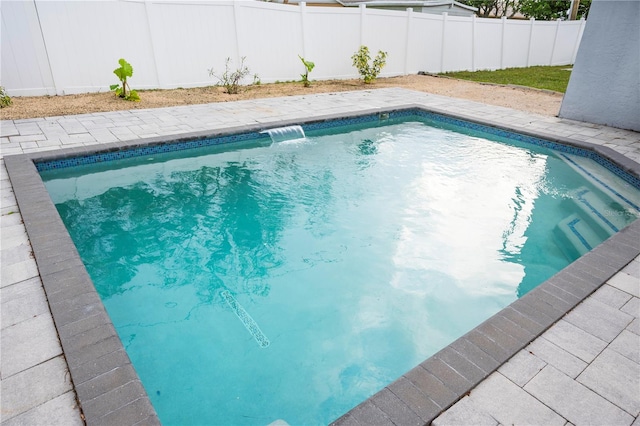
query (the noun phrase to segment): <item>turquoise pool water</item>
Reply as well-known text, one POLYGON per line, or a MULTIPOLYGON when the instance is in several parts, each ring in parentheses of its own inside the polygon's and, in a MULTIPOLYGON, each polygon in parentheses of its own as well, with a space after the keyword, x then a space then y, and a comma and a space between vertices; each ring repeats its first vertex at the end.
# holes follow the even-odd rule
POLYGON ((640 191, 589 159, 522 144, 437 123, 411 118, 370 127, 356 126, 309 133, 306 140, 269 145, 264 140, 46 172, 41 174, 163 424, 168 425, 201 424, 268 424, 280 418, 290 424, 327 424, 555 273, 639 215, 640 191))

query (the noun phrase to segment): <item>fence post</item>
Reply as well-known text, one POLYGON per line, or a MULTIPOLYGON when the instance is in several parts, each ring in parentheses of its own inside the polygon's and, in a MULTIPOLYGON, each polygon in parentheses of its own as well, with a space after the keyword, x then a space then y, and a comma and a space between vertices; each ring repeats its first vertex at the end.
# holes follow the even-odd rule
POLYGON ((583 16, 580 20, 580 25, 576 39, 576 41, 574 49, 572 56, 571 63, 574 64, 576 59, 578 50, 580 45, 583 32, 584 31, 585 21, 584 17, 583 16))
POLYGON ((407 8, 407 23, 406 28, 405 51, 404 75, 408 75, 409 61, 409 52, 411 27, 412 22, 413 18, 413 8, 407 8))
POLYGON ((504 63, 505 45, 506 23, 507 19, 505 16, 501 17, 501 42, 500 63, 500 69, 504 69, 504 63))
POLYGON ((556 22, 556 26, 554 38, 552 46, 550 59, 549 62, 549 66, 553 65, 553 59, 555 51, 558 36, 560 24, 561 24, 561 20, 559 17, 556 22))
POLYGON ((154 43, 154 33, 152 28, 150 12, 151 6, 151 0, 144 0, 146 20, 147 24, 147 29, 149 33, 149 37, 151 46, 151 50, 154 68, 155 73, 157 82, 159 88, 165 88, 163 82, 160 78, 160 71, 157 62, 157 54, 156 43, 154 43))
POLYGON ((365 4, 361 4, 359 5, 360 15, 360 41, 359 46, 361 46, 365 45, 364 39, 364 35, 366 10, 366 6, 365 4))
MULTIPOLYGON (((37 19, 38 23, 39 36, 42 38, 43 45, 46 57, 46 60, 52 83, 55 95, 63 95, 64 93, 62 89, 59 92, 56 82, 55 74, 54 73, 51 59, 49 53, 49 49, 40 18, 37 2, 38 1, 34 0, 33 4, 37 19)), ((48 96, 49 90, 45 90, 48 96)), ((44 79, 44 76, 40 77, 44 79)), ((42 75, 42 71, 40 74, 42 75)))
POLYGON ((442 15, 442 31, 441 44, 440 67, 440 71, 441 73, 445 72, 444 61, 446 42, 445 44, 446 38, 446 28, 447 16, 448 16, 447 12, 443 12, 442 15))
POLYGON ((472 15, 471 28, 471 37, 472 35, 471 46, 472 51, 471 54, 471 70, 472 72, 476 71, 475 63, 476 51, 476 45, 475 41, 476 37, 476 14, 472 15))
POLYGON ((299 8, 301 20, 301 28, 302 50, 302 57, 307 59, 306 44, 307 46, 306 33, 306 2, 299 2, 299 8))
POLYGON ((530 18, 530 24, 529 39, 527 51, 527 57, 526 66, 528 67, 530 66, 530 62, 532 47, 533 34, 535 21, 535 18, 530 18))
POLYGON ((234 21, 235 36, 236 58, 236 64, 240 65, 241 58, 240 39, 240 27, 239 23, 240 5, 238 1, 233 1, 234 21))

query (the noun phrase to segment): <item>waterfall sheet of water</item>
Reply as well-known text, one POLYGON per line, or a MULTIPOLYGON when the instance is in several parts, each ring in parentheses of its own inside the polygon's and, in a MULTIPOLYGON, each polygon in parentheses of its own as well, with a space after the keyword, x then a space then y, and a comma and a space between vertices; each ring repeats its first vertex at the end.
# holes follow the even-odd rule
POLYGON ((276 143, 288 141, 295 141, 302 140, 306 138, 303 128, 299 125, 288 126, 265 130, 259 133, 266 133, 270 136, 273 143, 276 143))

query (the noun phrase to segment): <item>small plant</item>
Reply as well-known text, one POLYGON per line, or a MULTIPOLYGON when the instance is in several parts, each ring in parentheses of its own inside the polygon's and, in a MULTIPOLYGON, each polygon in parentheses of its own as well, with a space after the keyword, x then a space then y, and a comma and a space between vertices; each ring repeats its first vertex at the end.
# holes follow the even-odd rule
POLYGON ((298 56, 304 65, 307 71, 303 74, 301 74, 302 80, 301 80, 305 88, 306 87, 310 87, 311 83, 309 79, 308 78, 309 73, 314 69, 315 65, 313 62, 306 60, 302 57, 299 54, 298 56))
POLYGON ((121 87, 118 83, 110 86, 110 90, 115 92, 116 96, 130 101, 140 101, 140 98, 136 90, 131 90, 127 82, 127 77, 132 77, 133 73, 133 67, 125 60, 121 58, 119 61, 120 67, 115 69, 113 72, 119 78, 121 82, 121 87))
POLYGON ((4 87, 0 86, 0 108, 9 107, 12 103, 11 97, 6 94, 4 87))
POLYGON ((361 46, 357 52, 351 57, 353 61, 353 66, 357 68, 359 73, 364 80, 364 83, 368 84, 375 80, 386 63, 387 52, 379 51, 371 66, 370 63, 370 56, 368 46, 361 46))
MULTIPOLYGON (((250 70, 245 64, 246 57, 242 57, 239 68, 235 70, 230 70, 231 58, 227 56, 225 63, 225 72, 220 77, 216 74, 213 68, 209 69, 209 75, 218 79, 220 84, 225 88, 225 93, 232 94, 238 94, 240 91, 240 84, 243 79, 250 74, 250 70)), ((254 85, 259 79, 256 73, 254 76, 254 85)))

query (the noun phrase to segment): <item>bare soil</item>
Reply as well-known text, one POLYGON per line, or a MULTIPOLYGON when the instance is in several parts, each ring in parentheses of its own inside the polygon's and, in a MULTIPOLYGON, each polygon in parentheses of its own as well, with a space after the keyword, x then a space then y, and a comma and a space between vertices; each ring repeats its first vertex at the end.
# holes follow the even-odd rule
POLYGON ((247 86, 237 95, 227 95, 222 87, 214 86, 185 89, 161 90, 145 90, 139 91, 141 102, 130 102, 115 97, 113 93, 99 93, 75 95, 30 97, 13 97, 11 106, 0 109, 0 119, 4 120, 56 116, 108 111, 151 108, 219 102, 320 93, 362 90, 391 87, 400 87, 434 94, 466 99, 543 115, 555 116, 559 111, 563 95, 559 93, 519 87, 478 83, 448 78, 422 75, 410 75, 401 77, 379 78, 371 84, 365 84, 360 80, 347 80, 313 81, 311 87, 306 88, 299 82, 276 83, 247 86))

